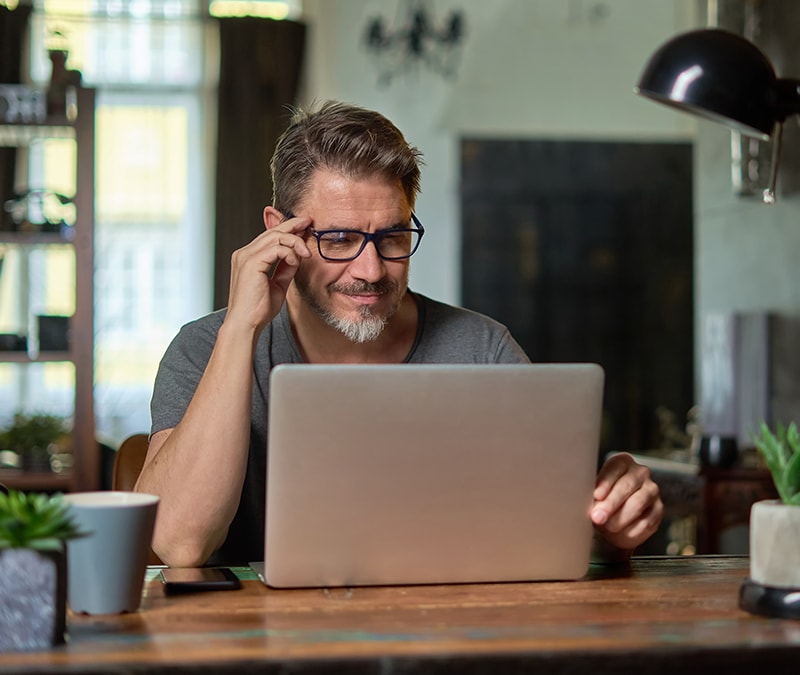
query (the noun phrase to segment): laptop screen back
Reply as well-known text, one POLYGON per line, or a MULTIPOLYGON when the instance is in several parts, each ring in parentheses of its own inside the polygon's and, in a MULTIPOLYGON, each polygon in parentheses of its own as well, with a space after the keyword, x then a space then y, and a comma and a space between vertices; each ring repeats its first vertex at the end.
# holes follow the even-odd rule
POLYGON ((271 374, 264 577, 269 586, 287 587, 481 582, 580 578, 588 568, 592 529, 589 514, 597 465, 604 371, 595 364, 488 365, 404 365, 288 365, 276 367, 271 374))

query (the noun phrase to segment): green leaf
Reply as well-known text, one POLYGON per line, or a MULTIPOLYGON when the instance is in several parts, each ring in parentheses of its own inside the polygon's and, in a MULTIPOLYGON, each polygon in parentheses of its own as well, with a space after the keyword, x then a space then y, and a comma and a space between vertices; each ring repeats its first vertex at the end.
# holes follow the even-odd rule
POLYGON ((58 550, 62 549, 64 545, 63 539, 56 537, 37 539, 29 543, 29 547, 39 551, 58 550))
POLYGON ((783 454, 776 436, 772 434, 766 423, 761 422, 760 435, 754 438, 754 442, 756 446, 761 453, 769 469, 777 483, 782 470, 782 460, 783 454))
POLYGON ((777 490, 782 501, 787 504, 800 504, 800 432, 797 426, 793 421, 786 429, 781 423, 776 424, 774 434, 762 420, 760 427, 760 434, 753 439, 754 443, 764 459, 771 474, 777 490))
POLYGON ((797 454, 800 450, 800 433, 795 423, 793 421, 789 426, 786 437, 788 443, 791 450, 793 454, 797 454))
POLYGON ((55 550, 60 548, 66 540, 86 535, 75 524, 69 511, 68 505, 64 503, 60 495, 51 495, 40 493, 26 493, 19 491, 11 491, 8 495, 0 494, 0 548, 17 548, 26 547, 41 550, 55 550))

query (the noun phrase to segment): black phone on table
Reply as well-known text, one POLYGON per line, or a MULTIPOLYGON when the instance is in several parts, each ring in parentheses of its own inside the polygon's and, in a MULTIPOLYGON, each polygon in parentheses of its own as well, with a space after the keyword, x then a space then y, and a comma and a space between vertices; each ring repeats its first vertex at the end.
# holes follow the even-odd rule
POLYGON ((241 588, 241 582, 234 572, 227 568, 204 567, 200 568, 176 568, 161 569, 161 575, 166 593, 181 593, 205 591, 230 590, 241 588))

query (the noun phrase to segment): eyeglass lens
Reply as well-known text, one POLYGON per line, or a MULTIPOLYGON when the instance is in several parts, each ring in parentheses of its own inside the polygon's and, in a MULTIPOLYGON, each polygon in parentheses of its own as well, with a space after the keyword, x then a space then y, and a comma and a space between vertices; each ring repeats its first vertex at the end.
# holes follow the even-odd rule
POLYGON ((370 238, 375 244, 380 256, 386 259, 402 259, 408 257, 414 252, 420 237, 420 232, 413 230, 399 229, 401 230, 386 230, 370 235, 366 233, 355 231, 326 231, 317 234, 320 252, 326 258, 336 260, 343 260, 356 257, 364 247, 370 238))

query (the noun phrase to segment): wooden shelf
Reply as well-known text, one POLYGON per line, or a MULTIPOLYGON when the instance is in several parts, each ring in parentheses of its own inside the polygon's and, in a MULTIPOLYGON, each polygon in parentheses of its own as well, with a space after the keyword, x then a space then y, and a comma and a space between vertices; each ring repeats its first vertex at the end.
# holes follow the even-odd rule
POLYGON ((8 489, 42 491, 69 491, 72 487, 72 473, 34 472, 25 471, 14 469, 0 469, 0 484, 5 485, 8 489))
POLYGON ((31 357, 26 351, 4 351, 0 350, 0 363, 37 363, 70 362, 75 360, 70 352, 41 352, 35 357, 31 357))
MULTIPOLYGON (((94 280, 95 89, 78 86, 75 91, 77 116, 69 119, 64 114, 34 121, 0 121, 0 147, 24 147, 39 139, 68 138, 75 140, 75 188, 73 201, 75 208, 75 222, 67 238, 60 232, 22 232, 0 231, 0 243, 20 247, 25 254, 27 247, 58 245, 72 246, 75 258, 75 304, 70 323, 69 351, 41 352, 32 357, 28 352, 0 351, 0 363, 17 364, 21 368, 34 363, 70 362, 74 364, 74 408, 72 418, 71 446, 73 450, 72 475, 26 473, 15 471, 0 470, 0 481, 13 488, 50 490, 95 490, 100 486, 100 454, 95 431, 94 396, 94 280)), ((27 93, 38 93, 41 101, 41 90, 27 89, 27 93)))
POLYGON ((20 232, 0 230, 0 243, 7 244, 36 246, 34 245, 50 245, 54 244, 71 245, 72 241, 62 236, 60 232, 20 232))

